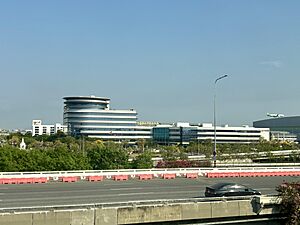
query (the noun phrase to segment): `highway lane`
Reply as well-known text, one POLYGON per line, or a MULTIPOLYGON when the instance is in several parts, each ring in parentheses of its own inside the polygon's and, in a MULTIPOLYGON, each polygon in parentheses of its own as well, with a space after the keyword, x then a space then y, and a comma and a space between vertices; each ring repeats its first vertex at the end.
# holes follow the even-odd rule
POLYGON ((204 197, 204 191, 206 186, 211 185, 217 182, 235 182, 247 185, 260 191, 264 194, 276 194, 275 188, 284 181, 300 181, 300 177, 266 177, 244 178, 209 178, 201 177, 196 179, 177 178, 173 180, 156 179, 145 181, 136 179, 125 181, 119 181, 107 180, 100 182, 88 182, 84 181, 73 183, 54 183, 40 184, 0 185, 0 208, 37 206, 62 205, 82 204, 101 203, 123 202, 144 200, 167 199, 176 199, 189 198, 204 197))

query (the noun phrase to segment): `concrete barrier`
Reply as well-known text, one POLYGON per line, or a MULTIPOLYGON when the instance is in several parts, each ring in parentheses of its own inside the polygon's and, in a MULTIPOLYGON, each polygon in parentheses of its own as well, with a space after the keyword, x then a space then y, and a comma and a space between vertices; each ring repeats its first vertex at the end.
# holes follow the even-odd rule
POLYGON ((72 177, 62 177, 62 182, 74 182, 78 181, 78 177, 74 177, 76 176, 72 177))
POLYGON ((117 181, 121 181, 128 180, 128 175, 116 175, 115 177, 114 175, 114 180, 117 181))
POLYGON ((139 175, 138 176, 139 180, 149 180, 153 179, 153 175, 151 174, 141 174, 139 175))
POLYGON ((92 182, 103 181, 104 179, 104 177, 102 176, 89 176, 87 177, 88 181, 92 182))
POLYGON ((190 178, 194 179, 198 178, 198 174, 196 173, 187 173, 186 176, 186 178, 190 178))
POLYGON ((19 214, 0 214, 0 225, 30 225, 34 224, 33 221, 33 216, 32 214, 28 212, 29 213, 19 214))
POLYGON ((162 175, 163 179, 175 179, 176 178, 176 174, 164 174, 162 175))
POLYGON ((247 222, 254 220, 259 224, 265 224, 266 219, 272 221, 272 225, 277 225, 281 221, 283 217, 278 210, 279 201, 274 201, 274 197, 262 196, 258 197, 238 198, 191 199, 146 201, 142 202, 96 204, 67 206, 39 207, 7 209, 0 209, 0 225, 95 225, 103 225, 136 224, 153 223, 157 224, 165 222, 173 222, 183 224, 191 224, 191 220, 195 224, 210 224, 217 221, 221 224, 235 224, 234 221, 242 221, 247 222))

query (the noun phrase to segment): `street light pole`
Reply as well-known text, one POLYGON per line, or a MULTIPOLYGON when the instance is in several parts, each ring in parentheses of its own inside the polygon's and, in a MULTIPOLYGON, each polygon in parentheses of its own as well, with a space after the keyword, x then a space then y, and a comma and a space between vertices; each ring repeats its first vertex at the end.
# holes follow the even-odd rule
POLYGON ((214 85, 214 141, 213 158, 213 167, 216 167, 216 158, 217 154, 216 143, 216 85, 218 81, 224 78, 228 77, 228 75, 224 75, 219 77, 215 80, 214 85))

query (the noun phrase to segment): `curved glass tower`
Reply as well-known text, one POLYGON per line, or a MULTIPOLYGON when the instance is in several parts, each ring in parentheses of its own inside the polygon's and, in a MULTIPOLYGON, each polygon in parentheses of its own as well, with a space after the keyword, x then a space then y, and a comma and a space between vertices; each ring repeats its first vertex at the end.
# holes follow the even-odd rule
POLYGON ((144 126, 137 126, 137 113, 134 109, 126 110, 111 110, 109 106, 110 100, 109 98, 90 96, 76 96, 72 97, 64 97, 64 125, 67 125, 68 133, 73 136, 85 136, 107 140, 120 140, 135 141, 138 139, 149 139, 151 136, 151 128, 144 126))

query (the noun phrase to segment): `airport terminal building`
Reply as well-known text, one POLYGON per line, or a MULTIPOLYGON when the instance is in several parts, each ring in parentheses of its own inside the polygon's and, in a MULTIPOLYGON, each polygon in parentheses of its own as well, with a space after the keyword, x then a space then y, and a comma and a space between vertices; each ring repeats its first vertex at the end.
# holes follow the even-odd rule
MULTIPOLYGON (((105 140, 118 141, 127 141, 133 143, 139 140, 143 139, 147 140, 151 139, 155 142, 161 144, 187 144, 192 141, 214 140, 214 126, 210 123, 197 124, 181 123, 167 124, 165 125, 157 123, 145 124, 137 121, 137 113, 134 109, 118 110, 110 108, 110 99, 105 97, 87 96, 72 96, 70 97, 64 97, 64 111, 63 116, 65 125, 69 135, 80 137, 83 136, 105 140)), ((270 140, 270 135, 269 128, 256 128, 247 126, 235 127, 226 126, 217 126, 216 133, 216 141, 219 143, 248 143, 257 142, 261 139, 270 140)))
MULTIPOLYGON (((213 124, 209 123, 198 124, 180 123, 173 124, 159 125, 153 128, 153 141, 160 144, 176 144, 187 145, 193 141, 199 141, 199 142, 208 140, 213 141, 214 139, 214 128, 213 124)), ((258 142, 263 139, 268 141, 270 139, 269 132, 269 128, 256 128, 247 126, 235 127, 226 125, 224 126, 216 126, 216 143, 253 143, 258 142)))
MULTIPOLYGON (((63 124, 47 125, 42 124, 42 120, 32 120, 32 136, 48 134, 46 135, 51 135, 60 131, 76 137, 88 137, 107 141, 135 143, 139 140, 150 140, 156 143, 165 145, 174 144, 188 145, 191 142, 214 141, 214 127, 212 123, 193 124, 180 122, 168 124, 164 124, 157 122, 144 122, 138 121, 136 110, 132 109, 119 110, 110 108, 110 99, 105 97, 87 96, 73 96, 69 97, 64 97, 63 124)), ((258 142, 262 139, 269 141, 275 138, 292 141, 299 140, 300 132, 300 116, 295 117, 283 117, 253 122, 253 127, 247 126, 216 126, 216 143, 251 143, 258 142)))
POLYGON ((288 117, 278 117, 267 119, 255 121, 253 122, 253 126, 257 128, 260 128, 265 127, 270 128, 271 136, 275 139, 282 140, 295 141, 299 142, 300 140, 300 116, 290 116, 288 117))
POLYGON ((110 98, 91 96, 74 96, 72 97, 64 97, 64 114, 63 112, 64 123, 67 127, 69 134, 73 136, 86 136, 105 140, 134 142, 140 139, 150 139, 152 135, 152 127, 148 126, 139 126, 137 123, 137 113, 134 109, 120 110, 110 109, 110 98))

